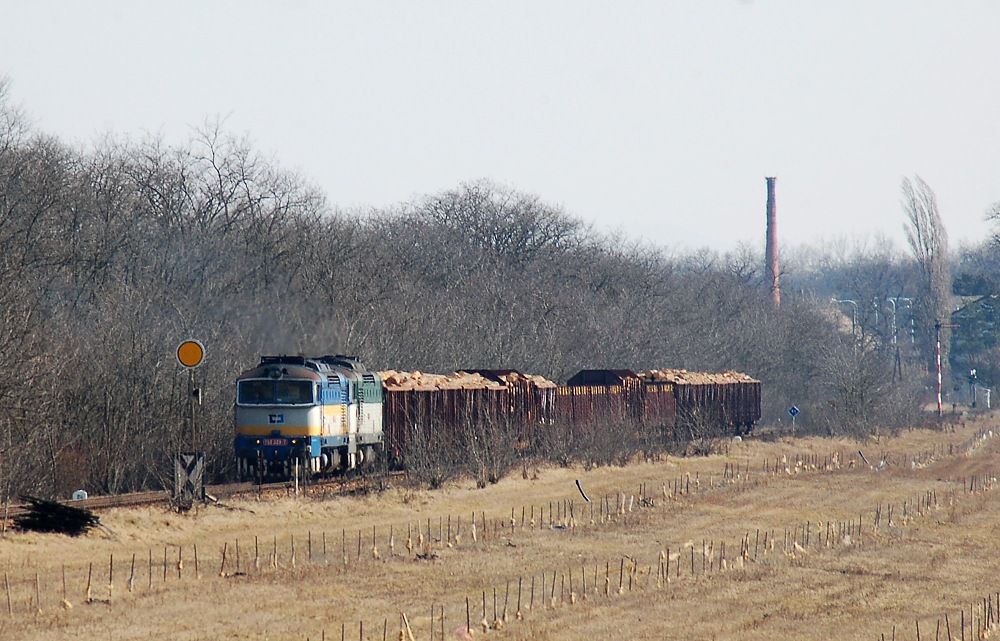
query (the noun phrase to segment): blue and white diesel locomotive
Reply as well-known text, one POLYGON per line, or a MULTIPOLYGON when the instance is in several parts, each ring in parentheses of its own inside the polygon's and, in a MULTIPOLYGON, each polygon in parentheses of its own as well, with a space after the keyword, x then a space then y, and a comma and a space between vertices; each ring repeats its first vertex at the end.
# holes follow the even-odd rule
POLYGON ((382 408, 383 388, 378 373, 367 369, 356 357, 337 355, 316 357, 290 356, 262 356, 258 366, 242 373, 236 383, 235 424, 235 448, 239 475, 243 478, 292 475, 296 461, 305 470, 318 474, 370 465, 383 450, 382 408))

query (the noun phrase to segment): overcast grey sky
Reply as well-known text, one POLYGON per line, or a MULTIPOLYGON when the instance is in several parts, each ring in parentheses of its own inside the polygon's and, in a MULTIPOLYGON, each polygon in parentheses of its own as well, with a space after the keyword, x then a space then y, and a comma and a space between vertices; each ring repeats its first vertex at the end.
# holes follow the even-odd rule
POLYGON ((180 142, 209 117, 224 116, 228 130, 249 135, 258 148, 318 184, 339 207, 390 204, 483 176, 537 194, 598 225, 669 246, 729 248, 741 241, 763 246, 765 175, 778 175, 779 229, 783 242, 810 242, 843 235, 882 233, 902 244, 899 182, 917 172, 934 187, 952 239, 980 239, 989 232, 983 212, 1000 194, 1000 2, 702 0, 686 2, 218 2, 29 2, 0 0, 0 73, 13 81, 12 94, 38 128, 78 143, 108 132, 133 135, 149 132, 180 142))

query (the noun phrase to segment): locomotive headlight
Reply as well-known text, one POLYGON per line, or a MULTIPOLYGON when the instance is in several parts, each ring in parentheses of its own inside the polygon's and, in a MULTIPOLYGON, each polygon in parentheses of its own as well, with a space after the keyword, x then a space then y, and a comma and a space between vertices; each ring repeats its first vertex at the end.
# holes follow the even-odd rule
POLYGON ((261 441, 260 439, 256 439, 256 444, 259 445, 260 445, 261 441))
POLYGON ((296 439, 292 439, 291 442, 292 445, 294 445, 298 442, 297 441, 296 439))

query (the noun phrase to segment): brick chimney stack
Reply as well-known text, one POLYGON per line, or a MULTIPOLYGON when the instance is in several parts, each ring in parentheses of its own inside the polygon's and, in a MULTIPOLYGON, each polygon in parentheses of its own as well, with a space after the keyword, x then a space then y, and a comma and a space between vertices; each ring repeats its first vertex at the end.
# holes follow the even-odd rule
POLYGON ((776 177, 766 177, 767 190, 765 268, 766 282, 769 283, 772 302, 776 310, 780 305, 779 269, 776 212, 775 189, 776 177))

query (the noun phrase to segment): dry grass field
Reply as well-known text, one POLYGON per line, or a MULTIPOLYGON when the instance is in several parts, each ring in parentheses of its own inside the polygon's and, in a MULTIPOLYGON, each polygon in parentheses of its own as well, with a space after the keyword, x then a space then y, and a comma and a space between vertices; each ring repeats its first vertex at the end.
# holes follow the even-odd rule
MULTIPOLYGON (((246 498, 180 515, 162 508, 124 509, 101 513, 104 528, 81 538, 9 532, 0 542, 0 639, 198 639, 300 640, 373 639, 400 638, 400 613, 405 613, 415 641, 466 638, 466 607, 475 638, 552 640, 599 639, 875 639, 881 638, 915 639, 918 620, 923 639, 947 639, 943 614, 948 613, 952 639, 975 637, 977 610, 969 608, 1000 588, 997 536, 1000 531, 1000 492, 991 491, 994 472, 1000 465, 1000 438, 988 437, 989 418, 942 431, 914 430, 876 444, 813 438, 732 444, 727 454, 635 464, 624 468, 525 470, 483 490, 463 482, 435 492, 394 488, 368 495, 246 498), (855 455, 860 446, 871 464, 887 463, 877 472, 855 455), (574 486, 578 478, 592 501, 587 504, 574 486)), ((996 596, 987 611, 996 618, 996 596)))

